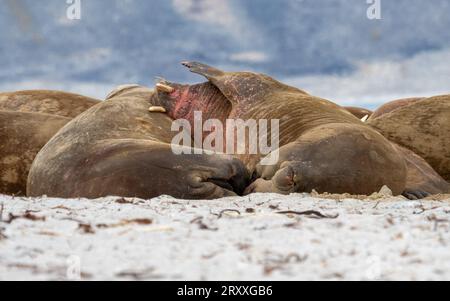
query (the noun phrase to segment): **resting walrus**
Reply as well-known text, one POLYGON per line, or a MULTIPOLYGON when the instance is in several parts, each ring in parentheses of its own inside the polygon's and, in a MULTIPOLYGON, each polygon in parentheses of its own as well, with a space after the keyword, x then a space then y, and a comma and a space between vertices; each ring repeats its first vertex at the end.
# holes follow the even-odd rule
POLYGON ((113 92, 108 100, 90 109, 74 119, 55 135, 40 152, 33 163, 28 180, 27 192, 29 196, 47 195, 54 197, 74 198, 78 197, 95 198, 112 195, 126 197, 152 198, 165 194, 178 198, 195 199, 209 199, 235 195, 242 192, 247 184, 245 168, 239 161, 228 156, 184 155, 176 155, 170 145, 175 134, 171 130, 172 120, 164 114, 149 112, 154 90, 136 86, 128 87, 113 92))
POLYGON ((26 186, 29 169, 36 155, 40 150, 52 137, 58 130, 71 120, 70 118, 44 114, 15 112, 7 111, 0 111, 0 194, 4 194, 20 196, 26 194, 26 186))
POLYGON ((57 91, 35 90, 37 91, 23 91, 4 93, 0 93, 0 193, 11 195, 25 195, 28 172, 35 157, 40 150, 50 139, 54 134, 75 116, 98 103, 99 101, 79 95, 57 91))
POLYGON ((421 99, 419 98, 400 101, 396 101, 392 104, 388 104, 389 107, 393 107, 394 109, 382 114, 378 118, 371 117, 367 124, 378 131, 390 140, 412 151, 426 160, 445 180, 450 181, 450 95, 444 95, 421 99))
POLYGON ((398 109, 415 103, 421 100, 426 99, 424 98, 405 98, 407 99, 402 99, 391 101, 387 103, 384 104, 376 110, 369 116, 369 120, 372 120, 380 117, 384 115, 392 112, 398 109))
POLYGON ((59 91, 43 90, 29 90, 27 91, 23 91, 0 93, 0 110, 5 111, 9 111, 35 113, 41 113, 60 116, 64 117, 73 118, 77 116, 99 102, 99 100, 76 94, 59 91))
MULTIPOLYGON (((247 120, 275 119, 280 121, 280 159, 277 164, 269 166, 258 165, 261 159, 261 154, 246 154, 236 156, 245 163, 250 172, 256 171, 256 176, 263 178, 264 184, 270 183, 270 191, 279 193, 310 192, 314 189, 319 192, 365 194, 377 192, 386 184, 396 194, 401 194, 406 188, 406 163, 402 156, 390 142, 380 134, 363 123, 357 118, 343 108, 329 101, 312 96, 296 88, 285 85, 265 75, 246 72, 226 72, 195 62, 183 63, 193 72, 205 76, 226 98, 231 106, 231 110, 217 110, 217 104, 213 111, 208 105, 201 106, 204 96, 199 85, 190 86, 164 82, 165 89, 159 89, 155 103, 166 108, 172 118, 186 118, 197 107, 210 117, 221 120, 229 118, 247 120)), ((259 181, 252 186, 249 191, 258 190, 259 181)), ((215 103, 207 97, 208 103, 215 103)), ((221 101, 221 96, 215 101, 221 101)), ((203 89, 209 86, 204 84, 203 89)))
POLYGON ((358 107, 344 107, 344 108, 356 117, 361 120, 368 119, 373 113, 373 112, 367 109, 358 107))

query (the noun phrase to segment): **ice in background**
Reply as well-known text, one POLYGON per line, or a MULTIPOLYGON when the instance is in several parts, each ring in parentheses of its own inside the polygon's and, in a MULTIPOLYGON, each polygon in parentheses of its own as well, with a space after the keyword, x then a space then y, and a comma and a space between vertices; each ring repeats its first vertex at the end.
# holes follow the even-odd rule
POLYGON ((450 0, 382 0, 382 20, 368 20, 366 12, 369 5, 363 0, 81 0, 81 20, 69 20, 66 15, 68 5, 65 0, 3 0, 0 6, 0 91, 41 88, 65 90, 102 98, 116 85, 127 83, 154 85, 154 76, 161 76, 176 81, 194 82, 203 80, 187 72, 178 63, 183 60, 197 60, 231 70, 251 70, 266 73, 306 90, 313 94, 344 104, 374 108, 379 104, 395 98, 450 93, 450 0))

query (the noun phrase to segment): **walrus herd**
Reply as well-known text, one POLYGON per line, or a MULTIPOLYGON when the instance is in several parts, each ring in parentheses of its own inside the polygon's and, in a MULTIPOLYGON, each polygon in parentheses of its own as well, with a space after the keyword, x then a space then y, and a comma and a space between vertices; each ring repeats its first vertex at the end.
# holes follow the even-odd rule
MULTIPOLYGON (((147 199, 163 195, 186 199, 211 199, 261 192, 285 194, 316 191, 322 193, 370 195, 387 185, 395 195, 402 195, 410 199, 419 199, 435 194, 450 193, 450 95, 399 100, 388 103, 373 112, 364 108, 342 107, 332 102, 309 94, 297 88, 288 86, 266 75, 249 72, 227 72, 196 62, 183 62, 189 70, 206 78, 206 83, 187 85, 160 80, 153 89, 137 85, 119 86, 102 101, 79 95, 56 91, 24 91, 0 94, 0 194, 70 198, 97 198, 107 196, 135 197, 147 199), (279 159, 271 165, 262 163, 272 154, 250 152, 252 139, 245 139, 243 146, 234 133, 222 133, 226 143, 243 148, 244 152, 238 154, 201 150, 202 146, 194 143, 189 152, 184 145, 173 145, 175 120, 185 120, 195 128, 196 112, 201 112, 204 119, 225 122, 229 120, 279 120, 279 145, 275 151, 279 159)), ((192 132, 185 132, 189 139, 196 140, 192 132)), ((199 139, 207 140, 206 132, 199 139)))

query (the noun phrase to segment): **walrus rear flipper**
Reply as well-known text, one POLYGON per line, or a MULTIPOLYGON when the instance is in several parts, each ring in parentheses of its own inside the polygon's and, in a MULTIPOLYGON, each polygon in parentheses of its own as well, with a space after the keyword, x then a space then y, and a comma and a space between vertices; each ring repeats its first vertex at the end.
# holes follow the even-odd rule
POLYGON ((421 199, 430 195, 448 193, 450 192, 450 184, 445 181, 425 160, 413 152, 401 146, 394 144, 397 149, 404 157, 407 167, 407 181, 406 188, 402 195, 410 199, 421 199))
POLYGON ((196 62, 191 62, 185 61, 187 62, 182 62, 182 65, 188 68, 193 73, 195 73, 203 76, 207 78, 208 79, 212 79, 213 77, 217 77, 225 74, 224 73, 224 72, 220 70, 202 63, 196 62))

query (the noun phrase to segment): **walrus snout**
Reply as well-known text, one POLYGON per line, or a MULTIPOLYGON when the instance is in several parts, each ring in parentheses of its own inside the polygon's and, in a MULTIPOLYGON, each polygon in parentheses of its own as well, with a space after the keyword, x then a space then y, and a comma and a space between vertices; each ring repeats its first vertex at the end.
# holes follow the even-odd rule
POLYGON ((180 95, 180 91, 183 91, 183 86, 179 84, 173 83, 161 78, 158 78, 158 81, 155 86, 155 90, 156 92, 153 97, 152 102, 152 108, 156 108, 154 112, 159 112, 166 113, 173 118, 175 118, 175 112, 177 104, 177 100, 179 99, 180 95))

